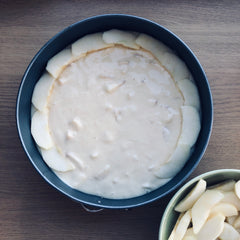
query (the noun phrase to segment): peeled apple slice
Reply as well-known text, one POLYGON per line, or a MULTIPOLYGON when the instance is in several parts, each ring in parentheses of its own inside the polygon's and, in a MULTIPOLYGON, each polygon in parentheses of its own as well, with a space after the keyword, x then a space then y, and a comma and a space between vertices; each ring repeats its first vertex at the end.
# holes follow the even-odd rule
POLYGON ((161 62, 164 67, 171 73, 175 81, 178 82, 185 79, 192 79, 191 73, 189 71, 185 63, 178 57, 175 54, 167 52, 163 55, 161 62))
POLYGON ((53 142, 51 136, 49 132, 48 123, 48 117, 47 112, 42 112, 36 111, 33 116, 31 122, 31 132, 33 137, 35 141, 41 148, 48 149, 52 147, 53 146, 53 142))
POLYGON ((193 230, 195 234, 199 234, 198 233, 205 223, 207 219, 208 218, 212 207, 223 199, 224 196, 220 191, 216 190, 206 190, 195 203, 192 208, 191 214, 192 212, 192 218, 193 230))
POLYGON ((54 78, 57 78, 66 65, 69 64, 72 58, 72 54, 70 49, 67 48, 63 50, 50 59, 47 64, 46 69, 54 78))
POLYGON ((237 218, 237 216, 231 216, 226 218, 226 222, 230 224, 231 225, 233 225, 234 222, 237 218))
POLYGON ((32 103, 31 108, 31 119, 37 110, 32 103))
POLYGON ((191 191, 184 199, 180 201, 175 208, 175 210, 179 212, 183 212, 189 210, 201 195, 205 192, 207 183, 206 182, 205 180, 201 179, 200 179, 193 189, 191 191))
POLYGON ((233 227, 229 224, 225 222, 224 225, 224 227, 222 233, 220 234, 219 239, 224 240, 238 240, 240 239, 240 235, 234 227, 233 227))
POLYGON ((236 195, 240 200, 240 180, 235 184, 234 189, 236 195))
POLYGON ((224 196, 224 197, 221 201, 221 202, 233 204, 237 209, 239 212, 240 210, 240 200, 233 191, 229 192, 222 192, 224 196))
POLYGON ((192 228, 188 228, 190 229, 187 229, 186 233, 183 238, 183 240, 197 240, 197 236, 193 233, 193 229, 192 228))
POLYGON ((184 215, 184 213, 181 213, 178 217, 178 218, 174 227, 168 239, 169 240, 174 240, 176 231, 176 229, 178 226, 180 221, 184 215))
POLYGON ((40 78, 36 84, 33 92, 32 101, 33 105, 40 111, 42 111, 46 108, 47 104, 48 97, 53 83, 54 82, 54 78, 50 75, 48 73, 44 73, 41 78, 40 78))
POLYGON ((228 203, 221 203, 221 202, 217 204, 211 209, 210 215, 214 215, 218 213, 220 213, 226 217, 238 215, 238 211, 236 207, 232 204, 228 203))
POLYGON ((222 191, 233 191, 234 189, 235 183, 237 183, 233 180, 229 180, 225 181, 221 183, 214 185, 208 188, 210 189, 214 189, 222 191))
POLYGON ((184 100, 184 105, 188 106, 192 106, 196 108, 198 111, 200 108, 200 101, 197 88, 195 84, 191 81, 187 79, 186 79, 179 81, 177 84, 179 88, 183 95, 185 102, 184 100))
POLYGON ((216 240, 217 238, 222 232, 224 228, 224 222, 225 218, 222 214, 218 214, 208 220, 203 226, 197 235, 197 239, 200 240, 216 240))
POLYGON ((174 236, 174 238, 172 239, 177 240, 182 240, 184 236, 186 233, 186 232, 191 220, 191 216, 190 211, 187 211, 182 217, 179 222, 177 227, 176 228, 174 236))
POLYGON ((47 150, 43 149, 41 149, 42 156, 47 165, 51 168, 55 170, 60 172, 64 172, 72 170, 75 168, 73 164, 67 159, 63 157, 55 147, 52 148, 47 150))
POLYGON ((107 31, 103 33, 103 40, 108 44, 119 44, 124 46, 127 47, 135 49, 139 49, 140 47, 141 46, 137 45, 135 39, 136 39, 136 35, 133 33, 125 31, 117 30, 118 29, 114 29, 107 31))
POLYGON ((108 47, 113 46, 113 44, 109 44, 103 41, 103 37, 102 39, 103 34, 101 33, 93 33, 95 34, 90 34, 83 37, 78 40, 72 44, 72 54, 76 57, 83 56, 88 52, 99 50, 99 49, 103 49, 108 47))
POLYGON ((233 224, 234 228, 239 229, 240 227, 240 216, 239 216, 234 220, 233 224))
POLYGON ((161 62, 162 60, 163 54, 166 52, 173 52, 168 47, 161 42, 155 39, 148 35, 144 34, 141 34, 137 37, 136 42, 137 44, 143 48, 149 51, 161 62))
POLYGON ((160 166, 160 168, 155 172, 155 176, 159 178, 171 178, 175 176, 181 169, 184 165, 188 159, 190 155, 190 146, 188 145, 179 144, 171 156, 166 164, 160 166))
POLYGON ((196 108, 189 106, 183 106, 181 107, 182 117, 182 131, 179 140, 179 144, 187 145, 192 146, 194 145, 197 139, 200 129, 201 126, 199 113, 196 109, 196 108))

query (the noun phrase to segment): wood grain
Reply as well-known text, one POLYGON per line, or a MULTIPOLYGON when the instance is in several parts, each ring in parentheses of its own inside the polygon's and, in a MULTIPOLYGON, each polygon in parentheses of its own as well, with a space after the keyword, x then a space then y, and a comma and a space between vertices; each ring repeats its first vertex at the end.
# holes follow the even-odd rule
POLYGON ((133 14, 150 19, 166 27, 175 33, 186 42, 197 56, 206 72, 212 91, 214 103, 214 124, 212 134, 208 148, 201 162, 190 178, 206 171, 222 168, 239 168, 240 130, 240 25, 240 1, 173 1, 146 0, 120 1, 107 0, 99 1, 79 1, 75 0, 65 1, 50 1, 46 0, 34 1, 27 0, 23 1, 5 0, 0 0, 0 236, 0 240, 13 239, 17 240, 34 239, 65 239, 104 240, 157 239, 159 225, 163 211, 172 194, 150 205, 130 210, 107 210, 97 213, 88 213, 78 204, 63 196, 48 185, 33 168, 22 149, 17 133, 15 121, 15 103, 19 85, 24 72, 32 58, 45 42, 61 30, 71 24, 84 18, 100 14, 115 13, 133 14))

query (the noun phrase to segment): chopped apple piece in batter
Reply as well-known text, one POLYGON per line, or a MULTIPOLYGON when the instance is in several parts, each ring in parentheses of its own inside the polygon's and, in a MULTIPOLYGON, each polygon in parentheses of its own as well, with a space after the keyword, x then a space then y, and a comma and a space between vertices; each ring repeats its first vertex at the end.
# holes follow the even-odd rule
POLYGON ((123 85, 124 85, 126 81, 120 81, 122 82, 108 83, 104 84, 104 88, 107 93, 112 93, 122 86, 123 85))

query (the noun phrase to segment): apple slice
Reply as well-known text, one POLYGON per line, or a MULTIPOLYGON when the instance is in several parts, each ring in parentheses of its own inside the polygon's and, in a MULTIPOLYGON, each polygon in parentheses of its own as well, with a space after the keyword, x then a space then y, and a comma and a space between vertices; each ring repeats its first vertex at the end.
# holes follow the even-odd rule
POLYGON ((66 65, 67 65, 71 62, 72 58, 72 56, 71 49, 67 48, 65 49, 64 49, 49 60, 47 64, 46 69, 54 78, 57 78, 66 65))
POLYGON ((107 31, 103 33, 103 39, 105 43, 110 44, 119 44, 124 46, 127 47, 134 49, 138 49, 141 47, 137 44, 136 43, 136 34, 135 34, 131 32, 118 30, 117 29, 113 29, 108 31, 107 31))
POLYGON ((31 108, 31 119, 37 110, 32 103, 31 108))
POLYGON ((106 83, 104 85, 104 90, 108 93, 112 93, 114 92, 126 83, 126 81, 124 80, 122 81, 116 82, 112 83, 114 82, 106 83))
POLYGON ((175 176, 181 169, 184 165, 188 159, 190 155, 190 146, 188 145, 178 144, 175 150, 168 160, 168 162, 162 165, 155 171, 154 175, 159 178, 171 178, 175 176))
POLYGON ((200 240, 216 240, 223 231, 224 227, 224 222, 225 218, 222 214, 218 214, 208 220, 206 222, 202 227, 197 235, 197 239, 200 240))
POLYGON ((235 183, 237 183, 233 180, 229 180, 225 181, 215 185, 209 187, 209 189, 214 189, 222 191, 233 191, 234 189, 235 183))
POLYGON ((178 217, 178 218, 175 225, 174 226, 174 227, 168 239, 169 240, 174 240, 177 226, 178 226, 180 221, 184 215, 184 213, 181 213, 178 217))
POLYGON ((193 229, 194 228, 188 228, 185 235, 184 234, 183 240, 197 240, 197 236, 194 234, 193 229))
POLYGON ((186 65, 179 57, 172 53, 166 52, 163 56, 161 62, 164 67, 171 73, 175 81, 178 82, 185 79, 192 79, 192 76, 186 65))
POLYGON ((81 170, 83 170, 85 167, 85 165, 83 161, 73 152, 67 152, 66 154, 66 158, 68 158, 81 170))
POLYGON ((198 234, 201 229, 205 223, 207 219, 208 218, 212 207, 223 199, 224 196, 220 191, 216 190, 206 190, 195 203, 192 208, 192 216, 193 230, 195 234, 198 234))
POLYGON ((240 227, 240 216, 239 216, 234 220, 233 224, 234 228, 239 229, 240 227))
POLYGON ((179 88, 183 95, 184 99, 184 105, 191 106, 195 107, 198 111, 200 108, 200 101, 198 91, 196 85, 191 81, 187 79, 186 79, 179 81, 177 84, 179 88))
POLYGON ((32 101, 33 105, 40 111, 42 111, 46 108, 47 104, 48 97, 52 86, 55 79, 50 75, 48 73, 44 73, 41 78, 40 78, 36 84, 33 92, 32 101))
POLYGON ((59 153, 55 146, 50 149, 46 150, 45 149, 41 149, 41 152, 43 159, 49 167, 56 171, 62 172, 66 172, 74 169, 75 168, 73 164, 66 158, 59 153))
POLYGON ((219 239, 224 240, 238 240, 240 239, 240 235, 236 229, 234 227, 229 224, 225 222, 224 225, 224 227, 222 232, 219 236, 219 239))
POLYGON ((221 201, 221 202, 233 204, 237 209, 239 212, 240 210, 240 200, 233 191, 229 191, 231 192, 222 192, 224 196, 224 197, 221 201))
POLYGON ((155 39, 148 35, 144 34, 141 34, 137 37, 136 42, 136 43, 144 49, 145 49, 149 51, 161 62, 163 58, 164 53, 168 52, 172 52, 172 50, 166 46, 166 45, 159 41, 155 39))
POLYGON ((45 149, 48 149, 52 147, 53 146, 53 142, 49 131, 48 124, 48 117, 47 112, 43 111, 45 112, 36 111, 33 116, 32 118, 31 125, 31 132, 34 139, 37 144, 41 147, 45 149))
POLYGON ((179 222, 176 228, 175 233, 174 240, 182 240, 184 236, 186 233, 186 232, 191 220, 191 216, 190 211, 187 211, 182 217, 179 222))
POLYGON ((113 46, 113 44, 109 44, 103 41, 103 37, 102 39, 103 34, 101 33, 95 33, 93 34, 89 34, 81 38, 72 44, 72 54, 76 57, 80 57, 85 55, 86 53, 98 50, 107 48, 113 46))
POLYGON ((226 222, 233 226, 234 221, 237 219, 237 216, 229 216, 231 217, 226 217, 226 222))
POLYGON ((201 195, 205 192, 207 183, 206 182, 205 180, 201 179, 200 179, 193 189, 190 192, 186 197, 179 202, 175 208, 175 211, 182 212, 189 210, 201 195))
POLYGON ((234 190, 237 197, 240 199, 240 180, 238 181, 237 182, 234 186, 234 190))
POLYGON ((221 202, 217 204, 211 209, 210 215, 217 215, 215 214, 220 213, 226 217, 238 215, 238 211, 236 207, 232 204, 228 203, 223 203, 221 202))
POLYGON ((190 147, 194 145, 198 137, 198 135, 200 131, 201 126, 199 112, 194 107, 190 106, 183 106, 181 107, 182 117, 182 131, 179 140, 179 144, 189 145, 190 147))

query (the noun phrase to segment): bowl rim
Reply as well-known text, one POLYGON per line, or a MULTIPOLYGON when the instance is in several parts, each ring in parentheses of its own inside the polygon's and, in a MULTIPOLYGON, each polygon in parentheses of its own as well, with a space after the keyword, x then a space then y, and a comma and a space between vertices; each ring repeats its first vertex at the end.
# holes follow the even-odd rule
POLYGON ((159 240, 163 240, 164 234, 165 228, 166 230, 166 225, 167 221, 166 220, 170 214, 173 209, 174 212, 174 204, 176 200, 180 197, 185 197, 181 195, 183 194, 186 195, 189 191, 185 193, 184 193, 188 188, 193 187, 194 184, 201 179, 205 179, 207 178, 216 176, 220 174, 229 173, 239 173, 240 176, 240 169, 219 169, 215 170, 212 170, 201 174, 191 179, 182 186, 173 196, 167 205, 162 216, 159 228, 159 240))
MULTIPOLYGON (((199 163, 203 156, 205 152, 208 145, 212 130, 213 120, 213 103, 212 96, 209 83, 205 73, 199 61, 192 51, 179 37, 169 30, 161 25, 151 20, 136 16, 132 15, 120 14, 105 14, 103 15, 98 15, 84 19, 74 23, 60 31, 47 41, 40 49, 33 58, 27 68, 23 76, 18 92, 16 102, 16 122, 18 134, 22 145, 25 152, 28 158, 31 162, 35 168, 45 180, 53 187, 71 199, 84 204, 90 205, 96 207, 112 209, 117 209, 137 207, 143 205, 150 203, 159 199, 165 196, 174 190, 183 183, 186 178, 192 173, 199 163), (120 18, 118 19, 126 18, 136 20, 134 21, 144 22, 149 25, 152 25, 160 30, 164 32, 180 44, 184 51, 188 52, 194 60, 205 81, 207 92, 209 99, 210 110, 209 111, 210 120, 206 135, 204 139, 205 141, 203 145, 200 153, 197 158, 192 165, 190 171, 189 169, 182 174, 181 178, 176 179, 179 180, 173 184, 167 189, 162 193, 152 197, 146 198, 142 198, 143 196, 148 195, 148 193, 137 197, 125 199, 109 199, 111 204, 86 200, 83 200, 75 197, 63 190, 61 187, 57 186, 44 175, 40 169, 39 169, 30 155, 24 140, 24 137, 21 131, 20 116, 19 118, 20 111, 19 107, 21 94, 23 90, 24 84, 31 69, 33 65, 39 57, 45 50, 48 46, 58 39, 58 37, 67 33, 79 25, 89 22, 103 19, 104 18, 120 18), (124 200, 131 200, 130 202, 124 200)), ((94 196, 95 195, 86 194, 90 196, 94 196)), ((177 175, 183 170, 182 168, 177 175)), ((176 177, 175 176, 170 182, 176 177)))

